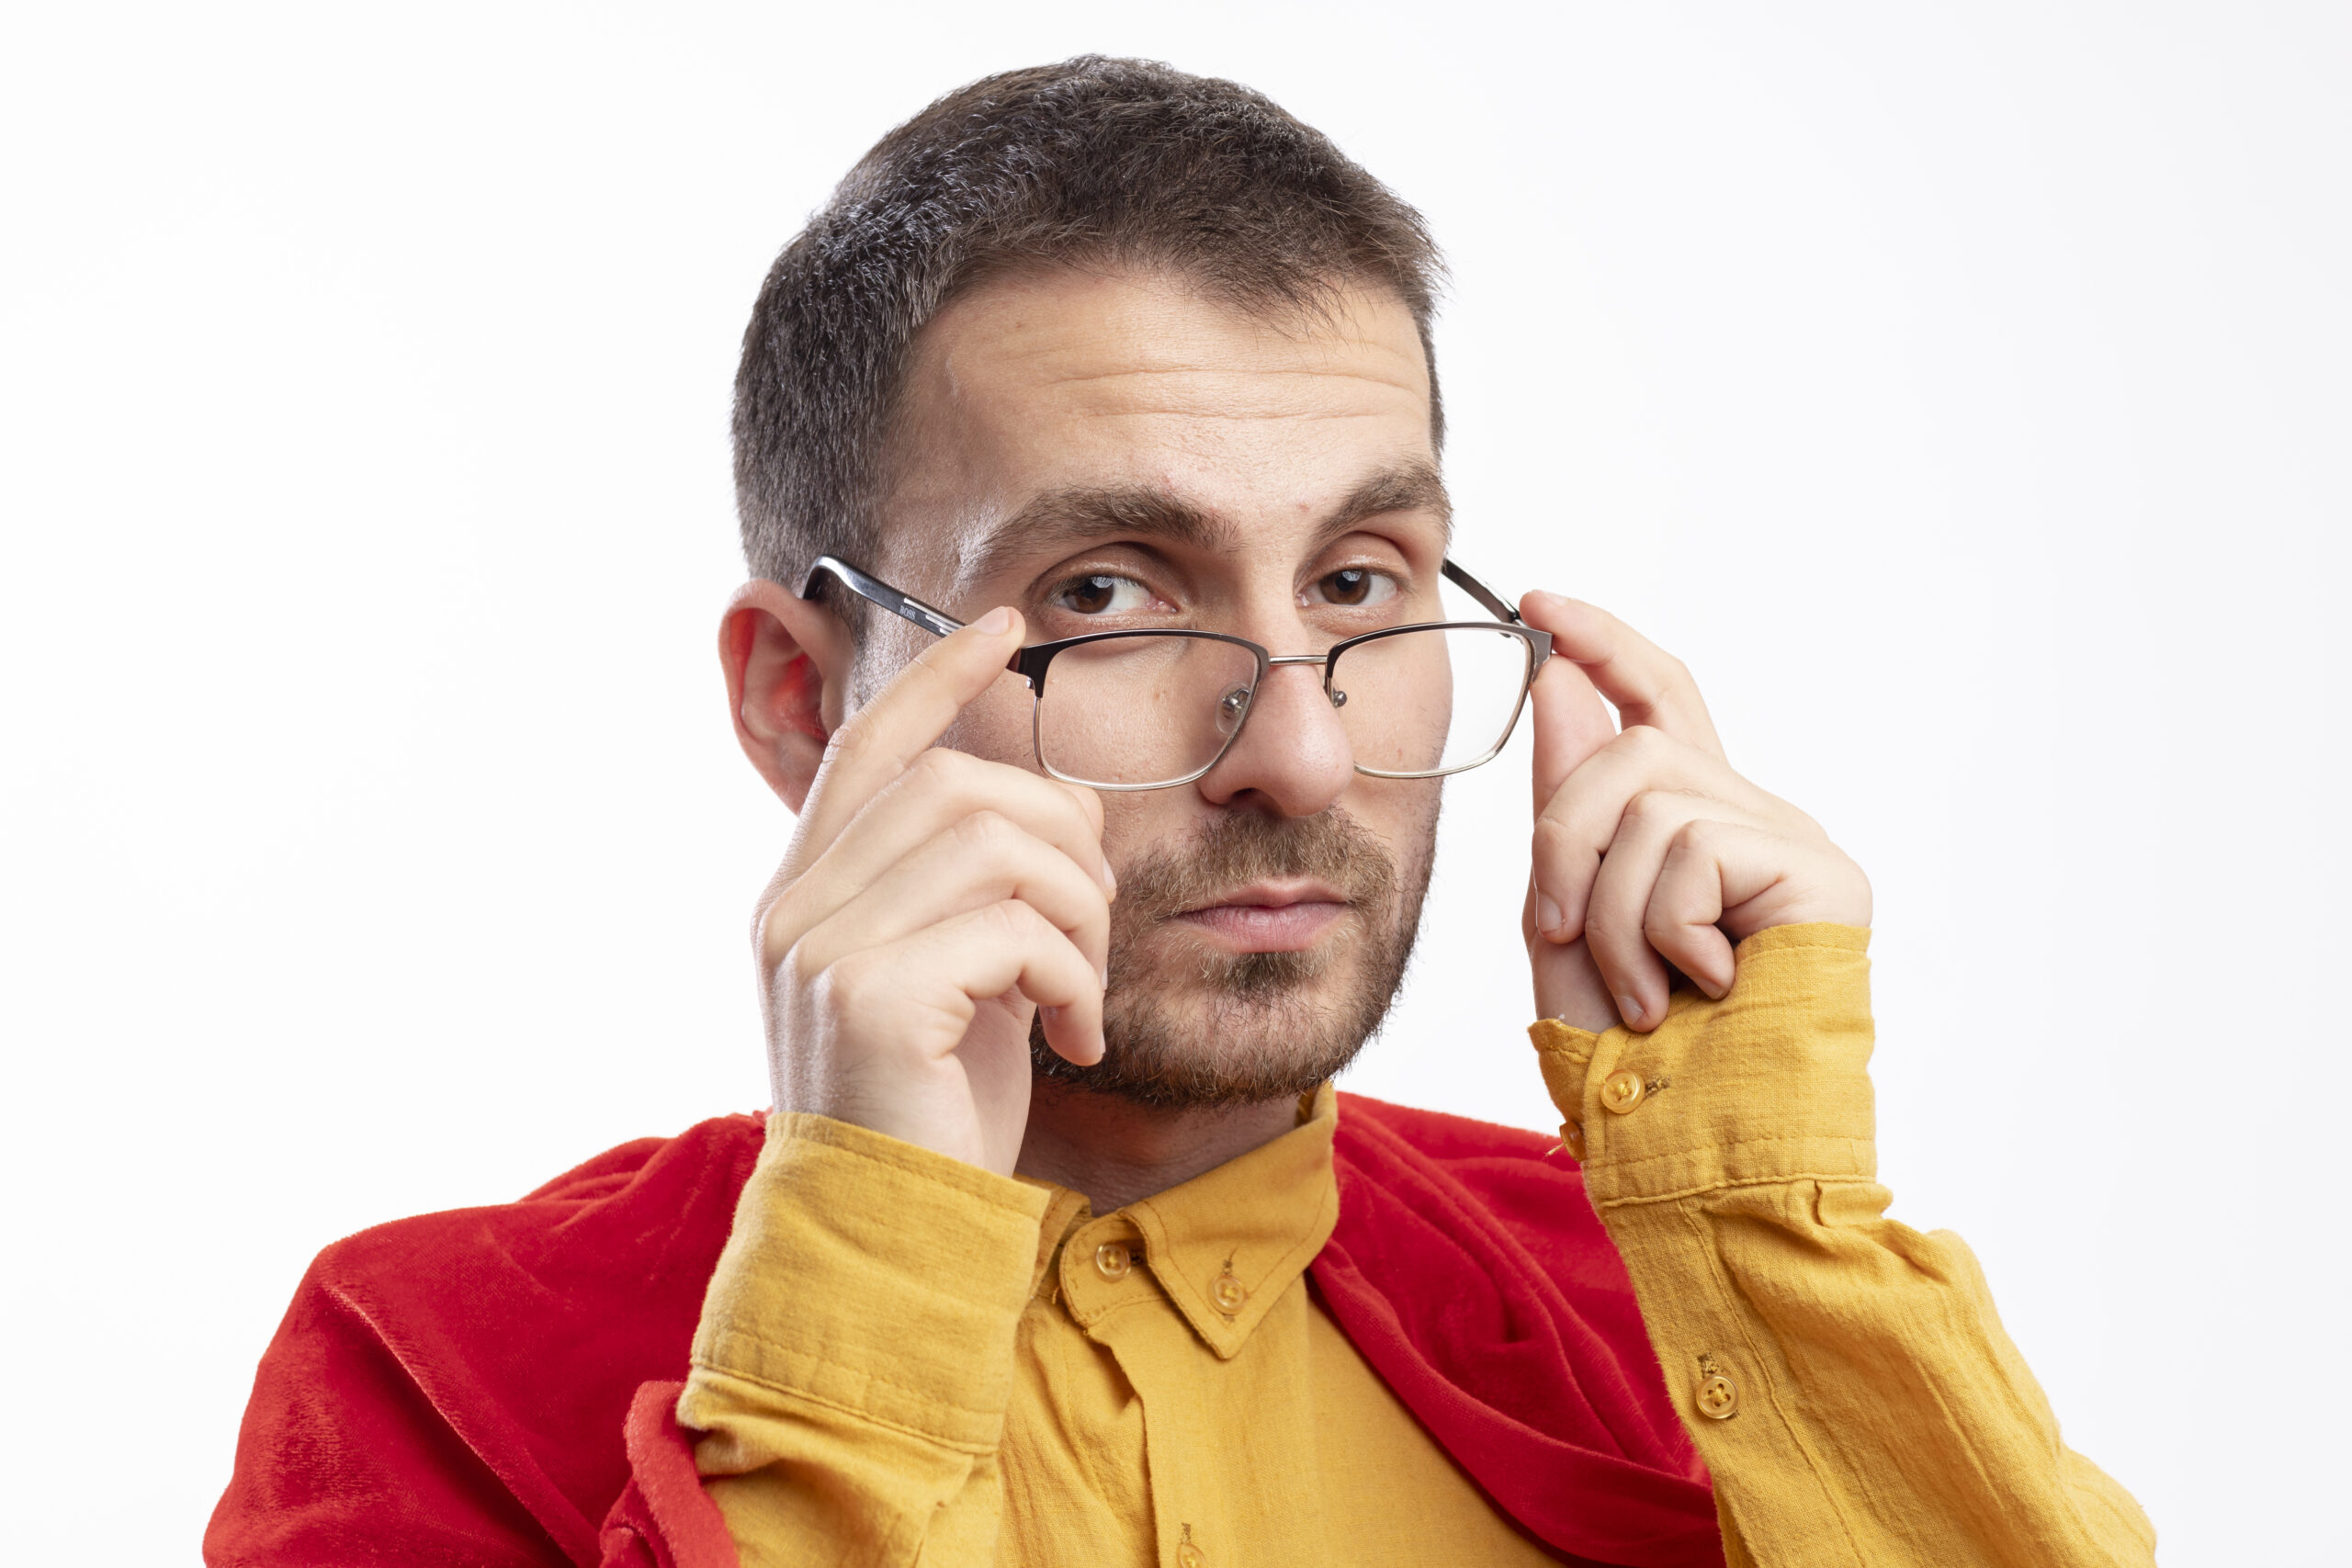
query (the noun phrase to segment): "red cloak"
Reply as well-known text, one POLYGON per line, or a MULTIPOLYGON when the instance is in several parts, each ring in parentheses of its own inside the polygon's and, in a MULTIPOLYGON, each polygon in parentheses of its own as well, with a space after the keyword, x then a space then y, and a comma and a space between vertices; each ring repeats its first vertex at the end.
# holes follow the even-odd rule
MULTIPOLYGON (((736 1115, 610 1150, 514 1203, 404 1219, 331 1245, 311 1266, 258 1370, 231 1483, 206 1532, 205 1557, 216 1568, 372 1561, 585 1568, 736 1568, 736 1552, 673 1415, 706 1289, 763 1139, 758 1118, 736 1115)), ((1383 1379, 1502 1510, 1568 1561, 1645 1568, 1690 1568, 1724 1562, 1709 1484, 1668 1398, 1622 1262, 1584 1196, 1579 1170, 1539 1135, 1343 1094, 1334 1145, 1340 1219, 1310 1277, 1335 1319, 1383 1379)))

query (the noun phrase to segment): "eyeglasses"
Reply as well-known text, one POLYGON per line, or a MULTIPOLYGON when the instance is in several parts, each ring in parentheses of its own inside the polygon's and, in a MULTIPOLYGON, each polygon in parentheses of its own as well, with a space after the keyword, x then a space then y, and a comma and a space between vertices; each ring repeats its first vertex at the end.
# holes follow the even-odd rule
MULTIPOLYGON (((1118 630, 1089 634, 1023 648, 1007 664, 1033 691, 1033 735, 1037 761, 1052 777, 1101 790, 1137 791, 1190 784, 1209 772, 1238 739, 1270 670, 1283 665, 1320 665, 1323 691, 1340 718, 1358 773, 1387 779, 1430 779, 1476 767, 1498 755, 1514 728, 1535 673, 1551 653, 1551 634, 1525 626, 1506 603, 1449 558, 1442 574, 1497 619, 1419 623, 1377 630, 1338 642, 1320 654, 1278 655, 1242 637, 1202 630, 1118 630)), ((861 597, 943 637, 963 624, 834 557, 819 557, 805 580, 800 597, 814 600, 828 575, 861 597)))

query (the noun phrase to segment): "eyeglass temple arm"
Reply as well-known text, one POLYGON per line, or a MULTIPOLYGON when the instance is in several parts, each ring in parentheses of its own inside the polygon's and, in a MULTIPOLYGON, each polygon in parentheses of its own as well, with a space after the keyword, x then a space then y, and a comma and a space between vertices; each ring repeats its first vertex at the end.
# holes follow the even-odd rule
POLYGON ((806 600, 815 599, 826 575, 831 575, 857 595, 943 637, 963 628, 963 624, 920 600, 895 588, 830 555, 818 557, 806 578, 798 596, 806 600))
MULTIPOLYGON (((805 580, 799 597, 813 601, 826 575, 831 575, 854 593, 943 638, 963 628, 964 623, 830 555, 817 558, 805 580)), ((1035 685, 1038 671, 1026 667, 1032 649, 1023 648, 1009 660, 1006 668, 1035 685)))
MULTIPOLYGON (((1514 625, 1524 625, 1515 609, 1453 560, 1447 558, 1442 563, 1442 574, 1467 593, 1486 610, 1498 618, 1514 625)), ((1526 634, 1532 645, 1534 667, 1539 667, 1550 657, 1552 650, 1551 634, 1531 628, 1526 634)))

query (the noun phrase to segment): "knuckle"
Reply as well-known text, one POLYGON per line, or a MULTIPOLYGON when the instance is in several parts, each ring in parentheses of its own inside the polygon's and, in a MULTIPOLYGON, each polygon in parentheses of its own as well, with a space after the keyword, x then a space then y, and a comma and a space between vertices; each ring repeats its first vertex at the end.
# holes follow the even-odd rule
POLYGON ((1683 824, 1674 835, 1672 849, 1695 856, 1702 856, 1720 845, 1726 836, 1724 824, 1706 818, 1696 818, 1683 824))
POLYGON ((967 812, 956 820, 951 831, 964 847, 994 861, 1005 856, 1014 846, 1020 831, 1011 818, 993 807, 982 806, 967 812))
POLYGON ((1556 796, 1534 823, 1534 840, 1538 847, 1563 855, 1595 852, 1599 846, 1594 838, 1597 832, 1604 831, 1598 819, 1605 805, 1598 798, 1567 799, 1556 796))
POLYGON ((1661 755, 1670 743, 1665 732, 1654 726, 1638 724, 1626 727, 1612 745, 1613 749, 1638 761, 1645 761, 1661 755))
POLYGON ((804 987, 825 1010, 837 1013, 854 1014, 865 1010, 865 1000, 872 994, 880 966, 871 953, 852 953, 827 964, 815 954, 803 952, 804 943, 794 949, 794 967, 804 987))
POLYGON ((1662 889, 1658 897, 1654 897, 1645 912, 1642 924, 1643 933, 1655 946, 1680 935, 1684 923, 1679 917, 1690 902, 1687 897, 1679 897, 1672 889, 1662 889))
POLYGON ((1628 802, 1623 816, 1625 826, 1646 829, 1664 827, 1687 809, 1684 802, 1670 792, 1657 790, 1643 790, 1628 802))
POLYGON ((1022 943, 1034 940, 1043 920, 1024 900, 1007 898, 989 906, 984 914, 1003 939, 1012 943, 1022 943))
POLYGON ((771 963, 778 961, 787 948, 803 937, 815 919, 808 906, 809 897, 800 877, 780 868, 755 908, 752 931, 759 952, 771 963))
POLYGON ((1537 821, 1532 837, 1531 858, 1537 866, 1555 876, 1589 874, 1595 865, 1598 852, 1589 832, 1575 820, 1564 818, 1546 817, 1537 821))
POLYGON ((913 775, 918 786, 931 790, 956 791, 967 782, 969 759, 963 754, 947 747, 933 746, 925 749, 909 766, 907 772, 913 775))
POLYGON ((1628 919, 1613 900, 1600 900, 1588 909, 1585 921, 1585 933, 1589 943, 1596 950, 1607 949, 1612 951, 1623 948, 1639 931, 1639 919, 1628 919))
POLYGON ((758 911, 753 923, 753 938, 755 948, 765 964, 772 968, 780 964, 794 944, 796 928, 787 912, 786 899, 780 897, 768 902, 758 911))
POLYGON ((830 988, 829 971, 840 966, 829 963, 807 933, 786 947, 775 966, 778 981, 797 992, 816 992, 830 988))

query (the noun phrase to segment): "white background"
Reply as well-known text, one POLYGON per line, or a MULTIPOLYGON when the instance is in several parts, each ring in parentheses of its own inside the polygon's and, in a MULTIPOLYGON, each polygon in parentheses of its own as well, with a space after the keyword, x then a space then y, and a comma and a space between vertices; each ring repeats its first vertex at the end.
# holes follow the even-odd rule
MULTIPOLYGON (((1883 1165, 1903 1219, 1965 1235, 2075 1443, 2144 1500, 2171 1565, 2341 1562, 2346 1416, 2341 724, 2352 307, 2352 13, 2336 5, 1366 5, 49 6, 0 39, 0 959, 7 1168, 6 1487, 12 1559, 186 1562, 227 1473, 250 1372, 310 1255, 334 1236, 403 1213, 507 1199, 606 1145, 764 1098, 743 924, 789 827, 729 738, 711 641, 738 575, 724 430, 738 334, 770 256, 865 145, 927 98, 981 73, 1094 49, 1150 54, 1263 87, 1421 206, 1452 254, 1457 285, 1440 335, 1464 560, 1503 589, 1552 586, 1614 607, 1695 666, 1742 769, 1815 814, 1875 875, 1883 1165)), ((1527 1125, 1550 1120, 1523 1041, 1524 761, 1462 780, 1409 994, 1352 1088, 1527 1125)))

